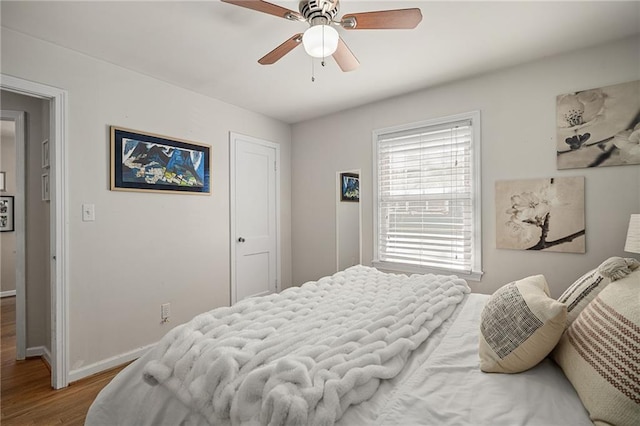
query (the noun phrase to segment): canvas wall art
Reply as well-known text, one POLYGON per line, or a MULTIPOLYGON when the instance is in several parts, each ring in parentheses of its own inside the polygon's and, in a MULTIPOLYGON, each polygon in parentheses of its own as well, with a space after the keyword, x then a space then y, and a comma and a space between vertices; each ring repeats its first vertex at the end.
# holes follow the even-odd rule
POLYGON ((359 202, 359 175, 355 173, 340 173, 341 189, 341 201, 359 202))
POLYGON ((585 249, 584 181, 584 177, 562 177, 556 178, 502 181, 497 181, 495 186, 496 206, 496 248, 526 250, 539 250, 559 252, 584 253, 585 249))
POLYGON ((164 192, 200 194, 210 194, 210 147, 203 144, 112 126, 111 131, 111 190, 164 192))
POLYGON ((640 80, 636 81, 565 94, 557 96, 556 110, 557 122, 557 169, 567 169, 634 164, 640 164, 640 80))

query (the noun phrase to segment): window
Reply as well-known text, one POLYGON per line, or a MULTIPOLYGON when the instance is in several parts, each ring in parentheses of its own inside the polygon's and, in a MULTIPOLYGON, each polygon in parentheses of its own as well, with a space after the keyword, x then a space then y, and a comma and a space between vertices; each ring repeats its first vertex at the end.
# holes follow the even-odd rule
POLYGON ((481 275, 480 202, 480 112, 473 112, 410 125, 374 131, 374 234, 374 266, 391 271, 414 272, 452 273, 468 279, 479 280, 481 275))

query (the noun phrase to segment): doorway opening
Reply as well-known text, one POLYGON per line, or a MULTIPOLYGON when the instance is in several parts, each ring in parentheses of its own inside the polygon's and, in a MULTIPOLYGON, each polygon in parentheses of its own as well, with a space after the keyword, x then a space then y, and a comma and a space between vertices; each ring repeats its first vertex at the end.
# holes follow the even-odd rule
MULTIPOLYGON (((68 386, 68 344, 67 275, 68 267, 66 200, 66 154, 65 147, 66 139, 67 91, 58 88, 2 74, 0 81, 0 90, 43 100, 48 103, 49 127, 46 138, 49 165, 47 171, 42 173, 42 186, 46 180, 47 189, 43 185, 41 196, 45 199, 45 192, 49 206, 49 243, 47 249, 48 265, 44 266, 49 276, 48 282, 50 314, 48 318, 51 332, 49 345, 51 373, 51 384, 54 390, 68 386)), ((20 296, 26 297, 24 285, 22 289, 16 288, 16 312, 21 304, 20 296)), ((23 326, 17 323, 16 333, 23 326)), ((16 317, 18 321, 24 322, 24 318, 16 317)))
POLYGON ((1 115, 2 151, 0 169, 2 169, 3 186, 1 194, 4 212, 3 217, 5 222, 3 231, 0 235, 2 251, 2 290, 3 296, 15 295, 16 300, 14 307, 15 313, 16 352, 15 356, 17 360, 24 360, 26 356, 26 306, 25 283, 26 276, 25 217, 25 149, 26 124, 25 113, 21 111, 2 110, 1 115))

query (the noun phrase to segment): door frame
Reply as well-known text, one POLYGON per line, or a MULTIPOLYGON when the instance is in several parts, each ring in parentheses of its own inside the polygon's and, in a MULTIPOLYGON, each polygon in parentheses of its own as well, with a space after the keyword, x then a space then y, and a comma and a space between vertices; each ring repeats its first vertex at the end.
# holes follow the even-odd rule
POLYGON ((69 351, 68 332, 69 328, 67 278, 68 280, 68 220, 67 151, 66 147, 68 123, 68 94, 66 90, 0 73, 0 88, 7 91, 50 101, 49 131, 50 161, 50 242, 49 252, 50 256, 51 320, 51 385, 55 390, 68 386, 68 355, 69 351))
POLYGON ((280 192, 280 145, 269 141, 233 132, 229 132, 230 171, 229 182, 230 180, 230 283, 231 287, 230 292, 230 304, 232 305, 237 301, 235 264, 236 264, 236 221, 236 181, 235 177, 236 173, 236 147, 239 140, 274 149, 276 168, 275 172, 276 224, 276 292, 280 291, 281 287, 281 251, 280 192))
POLYGON ((16 360, 22 360, 26 358, 26 261, 25 225, 26 223, 25 210, 26 201, 25 180, 26 168, 25 164, 26 128, 26 115, 24 111, 1 110, 1 121, 14 121, 15 131, 15 168, 16 190, 14 206, 14 211, 16 239, 16 259, 15 263, 16 275, 15 289, 16 297, 16 360))

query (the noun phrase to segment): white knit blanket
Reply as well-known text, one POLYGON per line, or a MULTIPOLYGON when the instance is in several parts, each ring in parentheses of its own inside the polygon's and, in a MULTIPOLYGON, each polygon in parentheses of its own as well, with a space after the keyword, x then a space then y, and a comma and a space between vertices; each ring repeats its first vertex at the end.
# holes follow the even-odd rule
POLYGON ((449 308, 460 303, 469 289, 465 281, 454 276, 414 275, 410 277, 383 273, 369 267, 355 266, 332 276, 272 295, 246 299, 231 307, 214 309, 170 331, 156 346, 154 360, 145 365, 145 380, 154 385, 161 384, 173 392, 185 404, 200 413, 212 424, 329 425, 338 420, 349 406, 369 399, 379 386, 380 380, 392 378, 401 371, 410 352, 417 348, 455 310, 449 308))

